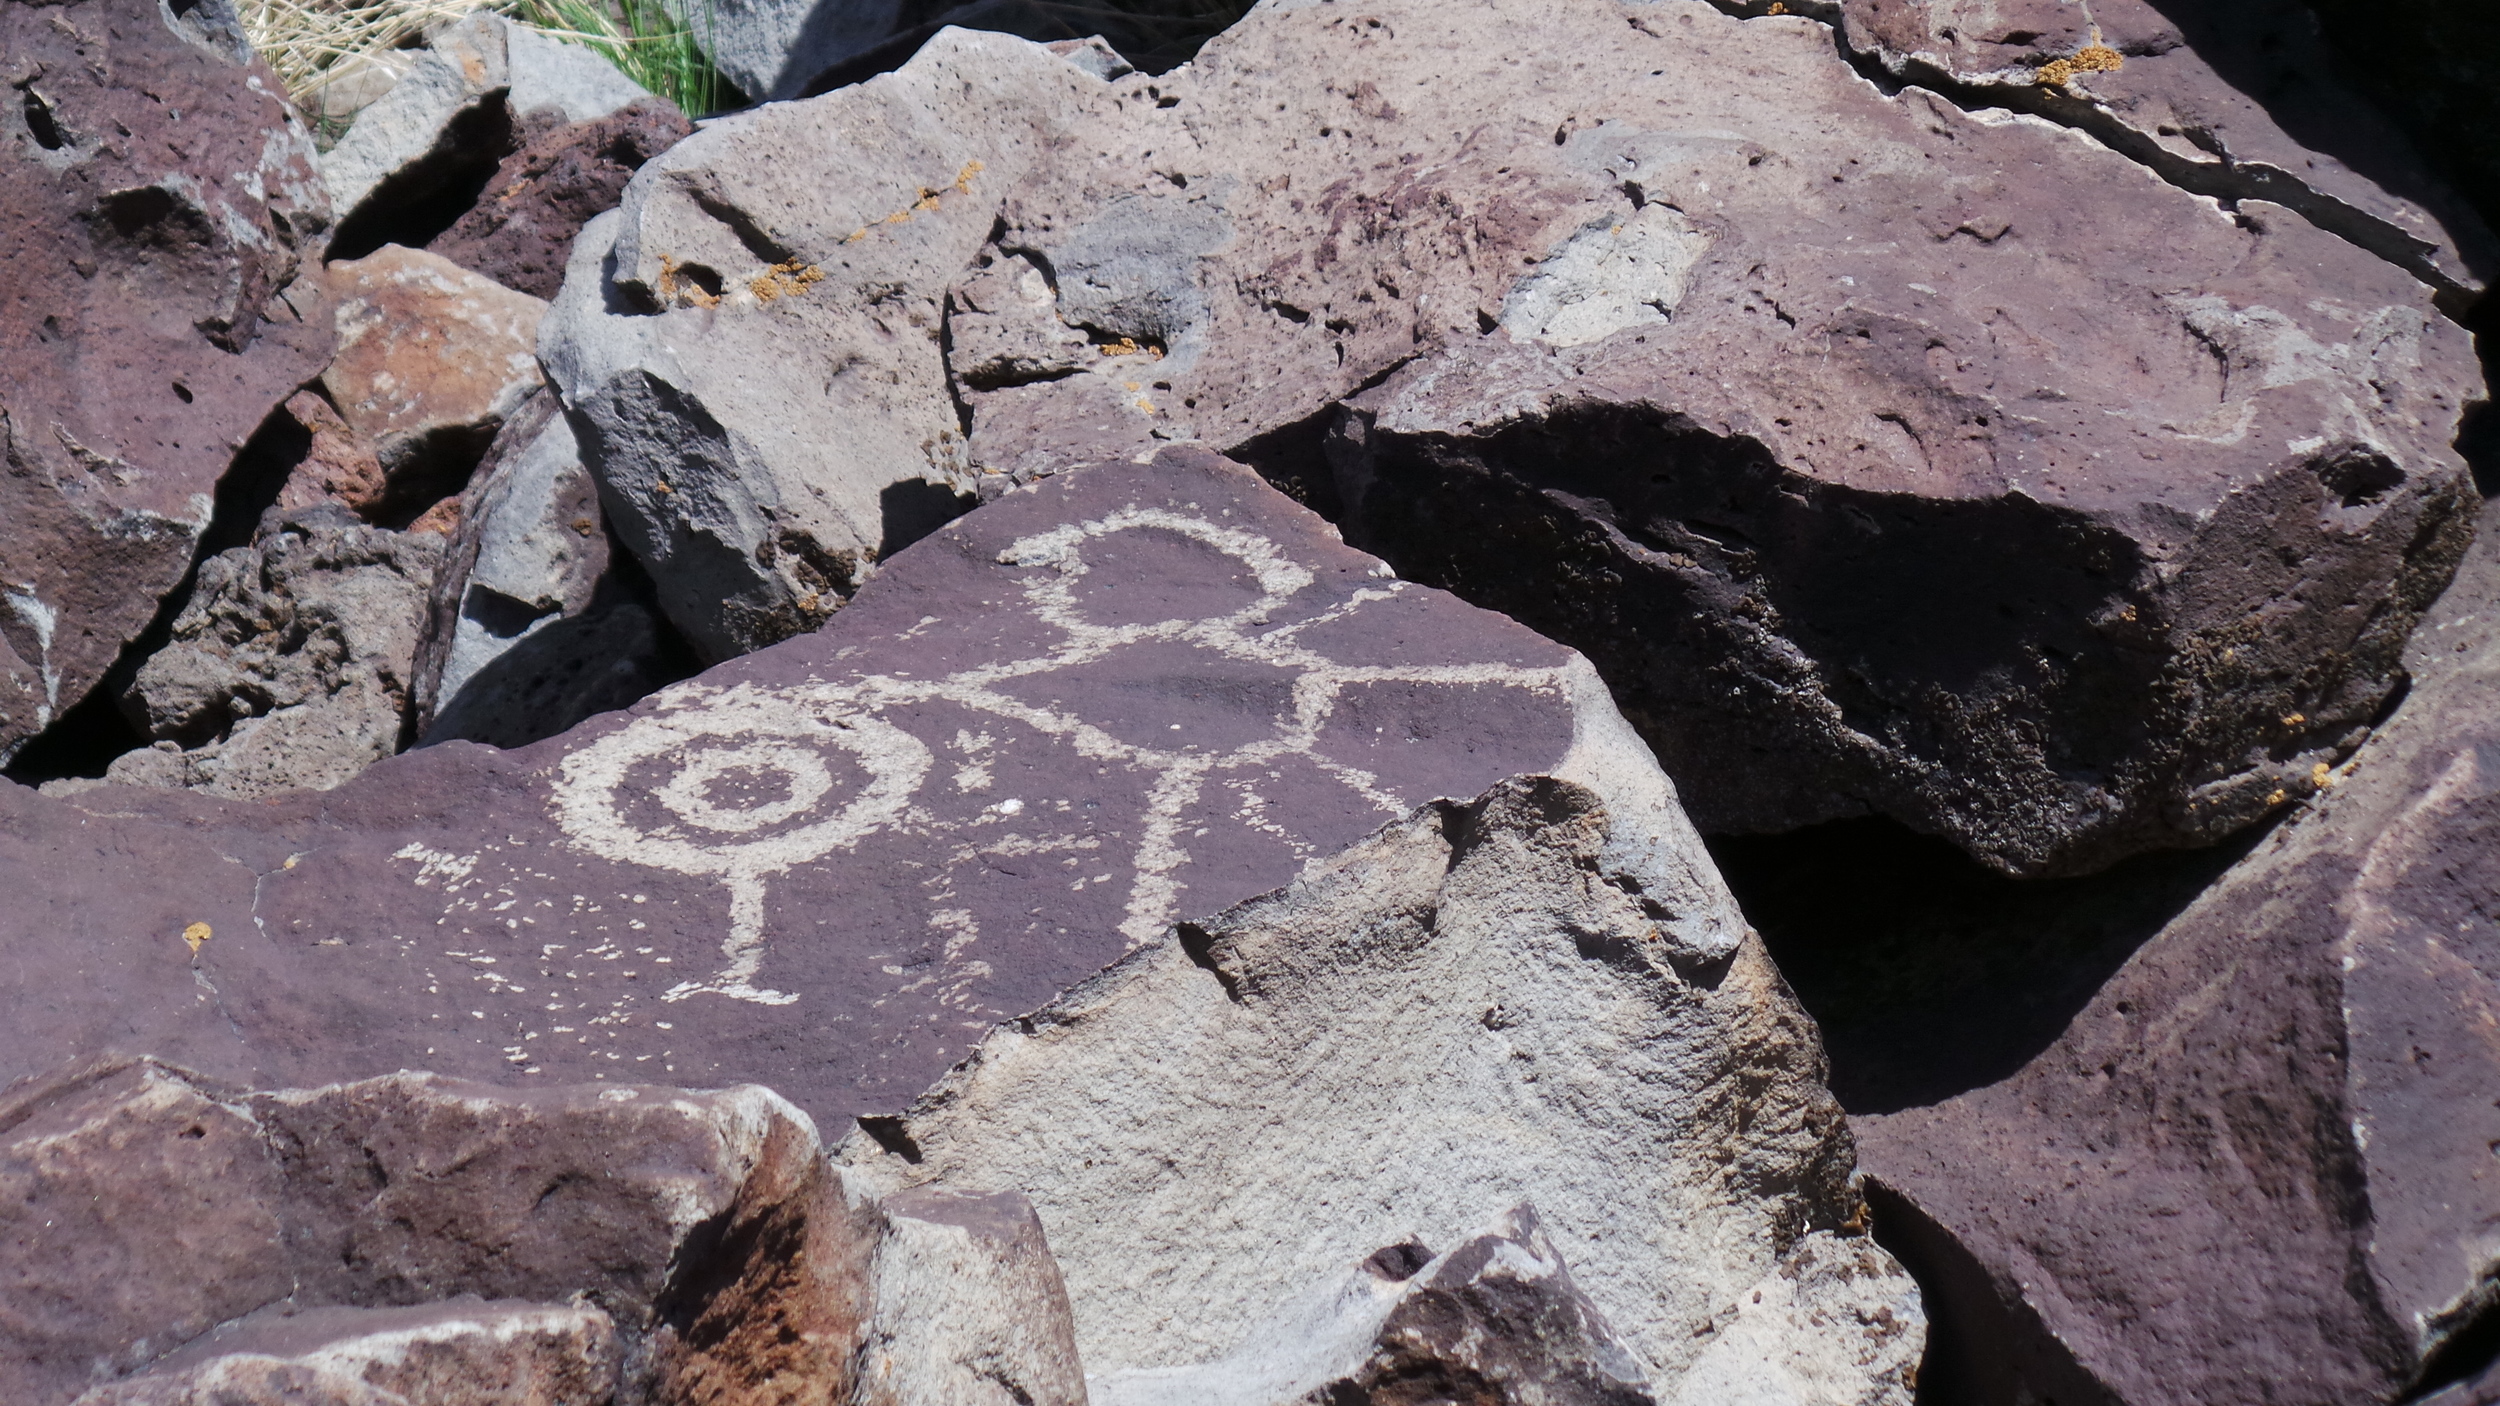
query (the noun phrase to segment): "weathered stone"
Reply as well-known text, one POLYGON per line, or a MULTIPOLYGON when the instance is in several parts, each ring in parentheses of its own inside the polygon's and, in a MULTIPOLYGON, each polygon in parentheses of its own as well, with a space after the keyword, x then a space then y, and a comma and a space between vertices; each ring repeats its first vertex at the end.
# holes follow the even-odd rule
POLYGON ((460 489, 504 422, 543 384, 533 349, 546 304, 424 251, 388 246, 367 258, 330 264, 329 277, 337 302, 338 352, 320 378, 328 395, 357 435, 372 447, 384 477, 384 489, 371 502, 351 505, 368 518, 398 526, 460 489))
POLYGON ((1095 1406, 1157 1406, 1187 1402, 1209 1406, 1275 1406, 1282 1402, 1377 1406, 1419 1399, 1564 1406, 1655 1406, 1647 1367, 1617 1341, 1603 1317, 1573 1285, 1567 1268, 1530 1207, 1521 1206, 1493 1226, 1437 1256, 1411 1242, 1384 1247, 1253 1335, 1244 1354, 1199 1366, 1124 1372, 1094 1382, 1095 1406))
POLYGON ((614 1398, 620 1361, 614 1323, 596 1307, 458 1300, 412 1308, 324 1308, 300 1310, 283 1303, 226 1324, 129 1378, 97 1388, 78 1398, 76 1406, 606 1406, 614 1398))
POLYGON ((2500 1142, 2500 1060, 2489 1035, 2500 1014, 2500 950, 2488 906, 2500 883, 2500 694, 2500 540, 2487 529, 2455 585, 2413 640, 2407 700, 2319 796, 2125 961, 2049 1046, 2011 1075, 1937 1103, 1860 1120, 1859 1134, 1887 1233, 1920 1268, 1961 1345, 1951 1366, 1977 1399, 2338 1403, 2399 1401, 2418 1389, 2422 1373, 2493 1324, 2500 1276, 2500 1184, 2490 1150, 2500 1142))
POLYGON ((318 1088, 235 1094, 151 1061, 109 1060, 12 1089, 3 1132, 12 1290, 0 1312, 0 1378, 14 1403, 106 1406, 319 1401, 351 1406, 604 1406, 624 1370, 629 1399, 698 1400, 737 1406, 802 1399, 842 1401, 867 1320, 877 1212, 849 1202, 806 1117, 762 1088, 703 1092, 617 1085, 511 1093, 415 1073, 318 1088))
POLYGON ((875 1307, 862 1343, 856 1406, 1084 1406, 1088 1398, 1065 1287, 1038 1218, 1026 1198, 1010 1191, 974 1196, 906 1190, 881 1202, 882 1226, 874 1268, 875 1307))
POLYGON ((1071 7, 1040 0, 846 0, 810 4, 795 0, 715 0, 697 26, 722 74, 757 101, 813 96, 884 73, 907 62, 927 40, 949 26, 1103 50, 1123 72, 1131 67, 1120 55, 1157 74, 1184 62, 1236 15, 1232 6, 1196 0, 1140 0, 1117 7, 1071 7))
POLYGON ((362 515, 384 508, 388 500, 388 481, 373 447, 342 418, 335 407, 316 390, 304 390, 288 398, 280 411, 292 425, 303 445, 280 488, 277 506, 285 512, 301 512, 332 503, 362 515))
POLYGON ((1729 956, 1696 966, 1643 900, 1677 883, 1623 844, 1610 806, 1575 782, 1533 776, 1505 781, 1474 801, 1429 804, 1271 893, 1168 933, 1048 1006, 1000 1028, 902 1117, 866 1120, 841 1153, 871 1184, 1023 1190, 1040 1213, 1069 1286, 1080 1352, 1096 1378, 1262 1351, 1285 1334, 1260 1326, 1382 1245, 1454 1246, 1527 1199, 1572 1253, 1571 1279, 1652 1372, 1658 1399, 1674 1399, 1696 1373, 1697 1400, 1775 1399, 1780 1384, 1824 1375, 1818 1400, 1905 1403, 1923 1336, 1915 1288, 1864 1236, 1825 1249, 1859 1222, 1849 1136, 1827 1092, 1814 1031, 1750 937, 1729 956), (1874 1286, 1813 1269, 1851 1256, 1868 1264, 1874 1286), (1807 1331, 1748 1331, 1754 1305, 1807 1331), (1863 1324, 1853 1310, 1868 1286, 1891 1307, 1863 1324))
POLYGON ((7 85, 0 236, 0 591, 0 761, 87 694, 183 577, 210 518, 217 479, 262 418, 326 360, 333 331, 318 291, 296 278, 302 251, 317 244, 329 219, 310 138, 268 67, 250 54, 229 0, 168 8, 152 0, 90 0, 0 9, 0 81, 7 85))
POLYGON ((529 128, 594 121, 650 94, 588 48, 556 41, 490 13, 479 13, 433 33, 429 47, 386 94, 364 107, 346 136, 321 159, 321 175, 339 219, 330 253, 333 258, 359 257, 388 242, 425 243, 451 223, 503 159, 525 143, 529 128))
POLYGON ((948 32, 902 69, 852 89, 716 121, 635 177, 612 231, 584 239, 545 346, 623 538, 655 575, 672 618, 716 654, 801 628, 871 553, 863 506, 837 527, 818 505, 918 469, 952 484, 969 468, 1020 476, 1185 438, 1227 447, 1337 514, 1359 546, 1589 651, 1711 830, 1761 832, 1872 811, 1946 837, 2011 873, 2087 872, 2136 851, 2207 843, 2306 795, 2315 766, 2342 758, 2394 686, 2400 643, 2463 549, 2472 494, 2450 439, 2480 385, 2466 336, 2403 269, 2262 200, 2225 211, 2073 131, 1864 82, 1809 18, 1736 19, 1695 3, 1458 8, 1415 0, 1352 18, 1321 4, 1262 8, 1175 74, 1103 82, 1013 40, 948 32))
POLYGON ((369 528, 334 506, 280 514, 257 543, 220 553, 202 564, 192 598, 173 624, 171 641, 142 665, 123 703, 152 744, 114 761, 107 778, 124 784, 195 788, 246 800, 293 790, 335 788, 401 747, 409 725, 409 688, 426 598, 445 548, 441 536, 369 528))
POLYGON ((644 96, 606 116, 550 129, 504 159, 471 208, 428 249, 510 288, 547 300, 557 296, 573 241, 589 218, 615 207, 631 174, 693 131, 684 114, 664 99, 644 96))
POLYGON ((1842 0, 1836 20, 1847 45, 1902 79, 1945 88, 1972 104, 2000 104, 2088 132, 2182 188, 2227 202, 2259 200, 2288 209, 2400 266, 2446 295, 2451 313, 2463 313, 2500 256, 2490 230, 2465 200, 2444 188, 2395 125, 2343 82, 2303 0, 2201 0, 2194 4, 2098 0, 2089 8, 2052 0, 1994 0, 1983 6, 1956 0, 1842 0))
POLYGON ((27 975, 0 994, 0 1076, 28 1071, 109 1037, 124 1048, 171 1048, 209 1074, 309 1083, 417 1067, 512 1082, 633 1078, 770 1083, 825 1122, 900 1109, 1001 1021, 1037 1008, 1183 916, 1247 899, 1433 796, 1470 795, 1512 773, 1559 772, 1603 792, 1667 946, 1695 964, 1725 961, 1744 931, 1665 782, 1579 657, 1497 617, 1394 578, 1251 474, 1199 451, 1173 450, 1156 465, 1103 465, 1004 497, 913 549, 825 633, 746 658, 545 743, 507 753, 448 743, 385 760, 339 790, 249 805, 117 786, 59 800, 0 788, 0 885, 24 897, 0 908, 0 939, 27 975), (177 935, 196 920, 218 934, 193 955, 177 935), (112 900, 90 913, 79 896, 101 886, 112 900))
POLYGON ((130 1370, 225 1321, 287 1294, 293 1283, 283 1246, 281 1177, 249 1112, 154 1065, 117 1061, 79 1068, 41 1084, 12 1086, 0 1100, 0 1348, 0 1396, 25 1404, 67 1401, 90 1384, 130 1370))

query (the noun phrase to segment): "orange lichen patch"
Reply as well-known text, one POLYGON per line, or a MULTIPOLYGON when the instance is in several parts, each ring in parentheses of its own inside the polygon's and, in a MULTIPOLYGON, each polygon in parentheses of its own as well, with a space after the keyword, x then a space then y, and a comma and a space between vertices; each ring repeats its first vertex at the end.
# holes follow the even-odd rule
POLYGON ((1147 355, 1158 360, 1164 356, 1163 349, 1149 344, 1140 344, 1132 337, 1124 336, 1116 341, 1099 344, 1098 349, 1104 357, 1117 357, 1147 355))
POLYGON ((2123 68, 2123 57, 2113 48, 2095 42, 2072 55, 2046 63, 2035 73, 2035 81, 2041 85, 2062 86, 2081 73, 2115 71, 2123 68))
POLYGON ((680 301, 708 308, 717 306, 719 299, 691 279, 680 278, 679 272, 681 265, 674 259, 664 255, 661 260, 661 271, 656 292, 663 303, 680 301))
MULTIPOLYGON (((914 212, 927 212, 939 209, 946 190, 922 187, 911 205, 869 222, 846 237, 846 244, 864 240, 877 225, 906 223, 914 212)), ((969 194, 973 178, 985 169, 984 163, 977 159, 967 162, 960 170, 949 189, 958 194, 969 194)))
POLYGON ((2269 807, 2279 806, 2288 799, 2288 794, 2285 790, 2277 789, 2266 798, 2265 805, 2269 807))
POLYGON ((768 304, 783 296, 799 296, 826 276, 821 268, 794 258, 783 263, 772 266, 751 280, 748 285, 760 304, 768 304))
POLYGON ((2332 767, 2327 763, 2322 762, 2314 764, 2311 776, 2313 786, 2321 790, 2331 787, 2336 781, 2332 767))
POLYGON ((1769 15, 1784 15, 1789 13, 1788 7, 1780 0, 1774 0, 1766 12, 1769 15))
POLYGON ((2304 713, 2295 711, 2282 716, 2279 721, 2284 728, 2296 728, 2304 724, 2307 720, 2304 713))
POLYGON ((213 935, 213 931, 210 925, 204 922, 192 922, 183 929, 181 937, 188 945, 192 953, 196 954, 213 935))

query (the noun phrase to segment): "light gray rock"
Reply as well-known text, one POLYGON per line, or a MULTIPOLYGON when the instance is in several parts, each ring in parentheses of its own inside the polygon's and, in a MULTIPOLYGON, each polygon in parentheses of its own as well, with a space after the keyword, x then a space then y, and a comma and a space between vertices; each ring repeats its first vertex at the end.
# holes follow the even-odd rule
POLYGON ((1684 962, 1636 895, 1666 880, 1610 843, 1616 821, 1590 788, 1548 777, 1507 781, 1474 802, 1429 805, 1276 891, 1151 943, 1053 1004, 1004 1027, 902 1117, 866 1119, 839 1154, 871 1185, 1024 1191, 1038 1209, 1069 1286, 1080 1352, 1097 1379, 1258 1351, 1263 1324, 1383 1245, 1454 1246, 1529 1200, 1571 1257, 1572 1280, 1651 1369, 1661 1400, 1704 1383, 1722 1399, 1906 1403, 1925 1328, 1907 1276, 1858 1235, 1850 1137, 1825 1091, 1819 1042, 1751 937, 1716 963, 1684 962))
POLYGON ((114 761, 107 779, 129 784, 188 787, 237 798, 258 798, 291 789, 332 789, 400 748, 408 723, 409 687, 426 598, 445 546, 440 536, 373 529, 335 506, 282 515, 260 542, 220 553, 202 564, 192 599, 174 623, 171 642, 142 665, 123 703, 153 744, 114 761))
POLYGON ((1616 1339, 1602 1316, 1574 1286, 1565 1263, 1530 1207, 1524 1205, 1437 1257, 1411 1242, 1382 1248, 1253 1332, 1243 1352, 1208 1364, 1115 1374, 1092 1382, 1093 1406, 1391 1406, 1417 1398, 1477 1401, 1499 1406, 1655 1406, 1647 1367, 1616 1339))
POLYGON ((1031 1204, 1015 1192, 966 1195, 916 1189, 890 1196, 881 1203, 882 1227, 874 1267, 874 1308, 864 1338, 856 1395, 849 1406, 1084 1406, 1088 1399, 1064 1283, 1031 1204))
POLYGON ((1007 37, 949 30, 905 70, 809 103, 777 104, 718 120, 642 168, 615 216, 585 226, 564 286, 541 332, 540 356, 565 399, 619 536, 651 572, 667 614, 710 659, 730 657, 817 627, 885 556, 970 504, 973 484, 941 344, 945 291, 988 240, 1000 196, 1042 162, 1062 160, 1070 121, 1112 88, 1077 63, 1007 37))
POLYGON ((363 107, 346 135, 321 159, 321 172, 341 234, 353 239, 359 224, 370 224, 382 206, 414 198, 441 181, 447 169, 493 164, 508 153, 517 119, 541 112, 575 123, 606 116, 648 92, 590 49, 552 39, 490 13, 479 13, 434 32, 429 47, 386 93, 363 107), (480 151, 487 144, 504 144, 505 150, 480 151))
POLYGON ((285 1304, 240 1319, 166 1357, 139 1375, 96 1388, 77 1399, 76 1406, 608 1406, 617 1386, 619 1347, 613 1321, 596 1306, 459 1300, 413 1308, 296 1310, 285 1304))

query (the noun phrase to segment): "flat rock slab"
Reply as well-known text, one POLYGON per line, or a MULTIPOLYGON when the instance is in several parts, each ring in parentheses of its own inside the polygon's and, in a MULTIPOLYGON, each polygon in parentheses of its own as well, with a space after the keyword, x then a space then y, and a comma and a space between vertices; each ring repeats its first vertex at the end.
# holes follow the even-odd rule
POLYGON ((551 741, 511 753, 454 743, 391 758, 339 790, 248 805, 108 788, 63 801, 0 790, 0 941, 23 976, 5 994, 0 1078, 105 1045, 156 1052, 224 1077, 303 1082, 409 1067, 508 1081, 619 1078, 767 1082, 831 1125, 905 1104, 997 1022, 1035 1008, 1182 918, 1255 896, 1433 797, 1469 796, 1516 772, 1563 774, 1604 792, 1657 881, 1643 897, 1682 960, 1722 960, 1742 936, 1730 903, 1656 770, 1582 659, 1512 623, 1396 578, 1245 470, 1200 451, 1172 450, 1153 465, 1108 464, 1009 495, 913 549, 825 631, 740 660, 551 741))
POLYGON ((2124 962, 2051 1045, 2014 1073, 1963 1095, 1858 1121, 1863 1163, 1879 1187, 1879 1221, 1937 1298, 1938 1314, 1964 1323, 1964 1359, 1945 1365, 1983 1398, 2302 1405, 2405 1400, 2428 1371, 2470 1369, 2500 1306, 2500 1178, 2492 1153, 2499 1144, 2500 933, 2491 910, 2500 868, 2500 540, 2487 533, 2410 648, 2411 694, 2312 807, 2276 832, 2124 962))
POLYGON ((189 569, 221 474, 263 417, 327 360, 333 329, 319 289, 297 280, 298 264, 330 219, 311 140, 273 72, 248 49, 232 4, 214 0, 176 10, 152 0, 91 0, 0 10, 0 80, 9 85, 0 164, 0 454, 0 762, 84 696, 189 569))

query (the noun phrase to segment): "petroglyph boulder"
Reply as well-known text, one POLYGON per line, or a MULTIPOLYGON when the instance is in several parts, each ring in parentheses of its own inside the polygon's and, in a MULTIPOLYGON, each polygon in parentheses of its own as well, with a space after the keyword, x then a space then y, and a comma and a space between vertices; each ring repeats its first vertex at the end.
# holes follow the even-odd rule
POLYGON ((1646 876, 1639 899, 1680 961, 1724 962, 1744 931, 1660 774, 1582 659, 1507 621, 1397 579, 1243 468, 1178 449, 1153 465, 1107 464, 1008 495, 916 548, 826 632, 748 657, 550 741, 506 754, 456 742, 399 755, 328 794, 247 805, 111 786, 59 801, 1 789, 0 866, 17 897, 0 916, 0 939, 31 966, 0 998, 0 1075, 22 1073, 72 1051, 138 1042, 203 1070, 309 1082, 413 1068, 521 1083, 626 1078, 768 1083, 824 1121, 900 1109, 1001 1020, 1027 1013, 1183 918, 1257 895, 1434 796, 1467 796, 1517 772, 1570 776, 1608 798, 1621 871, 1646 876), (194 922, 214 932, 194 953, 179 935, 194 922))
POLYGON ((327 360, 333 330, 316 280, 297 280, 299 261, 329 223, 310 138, 269 68, 250 53, 229 0, 170 8, 153 0, 92 0, 66 5, 13 5, 0 12, 0 189, 0 547, 0 762, 86 695, 190 568, 220 475, 262 418, 327 360))
POLYGON ((2499 1086, 2500 942, 2490 907, 2500 871, 2500 545, 2490 519, 2462 574, 2416 635, 2406 661, 2415 681, 2403 705, 2314 801, 2131 955, 2048 1047, 2011 1075, 1951 1098, 1858 1121, 1867 1168, 1884 1189, 1877 1206, 1948 1312, 1968 1326, 1951 1372, 1981 1399, 2252 1400, 2304 1403, 2396 1402, 2424 1386, 2423 1374, 2473 1369, 2500 1282, 2499 1086))
POLYGON ((1644 897, 1675 886, 1619 834, 1611 808, 1582 784, 1534 776, 1420 808, 1271 893, 1173 931, 1052 1004, 1001 1028, 903 1117, 865 1120, 842 1153, 873 1185, 1024 1191, 1041 1215, 1069 1285, 1079 1351, 1112 1402, 1356 1401, 1375 1350, 1397 1357, 1405 1334, 1419 1372, 1548 1378, 1553 1393, 1458 1399, 1717 1402, 1760 1399, 1906 1404, 1924 1331, 1910 1279, 1861 1233, 1848 1132, 1824 1085, 1820 1043, 1751 937, 1721 962, 1697 965, 1660 927, 1644 897), (1416 1248, 1408 1269, 1445 1251, 1406 1302, 1349 1268, 1386 1246, 1416 1248), (1530 1262, 1502 1281, 1468 1283, 1499 1247, 1477 1239, 1527 1200, 1553 1240, 1516 1221, 1494 1235, 1530 1262))
POLYGON ((2208 843, 2308 793, 2315 765, 2345 756, 2396 681, 2400 644, 2463 550, 2472 495, 2451 439, 2480 382, 2467 338, 2409 269, 2262 198, 2229 209, 2053 122, 1866 83, 1812 18, 1735 18, 1693 1, 1460 7, 1401 0, 1357 13, 1317 4, 1263 6, 1175 73, 1102 79, 1032 44, 951 31, 884 78, 713 123, 637 175, 612 227, 584 240, 544 345, 624 537, 705 649, 732 650, 805 626, 875 554, 870 497, 902 473, 954 486, 1199 439, 1249 461, 1338 518, 1358 546, 1587 651, 1713 831, 1778 830, 1872 811, 1949 838, 2009 873, 2087 872, 2135 851, 2208 843))

